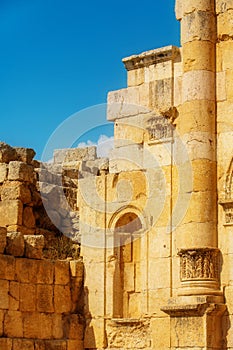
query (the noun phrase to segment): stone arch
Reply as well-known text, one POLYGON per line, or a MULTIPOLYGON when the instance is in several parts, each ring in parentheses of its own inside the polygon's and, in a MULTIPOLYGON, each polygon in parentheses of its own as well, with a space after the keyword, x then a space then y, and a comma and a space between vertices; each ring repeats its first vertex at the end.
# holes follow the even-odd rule
POLYGON ((141 235, 145 230, 145 221, 140 211, 136 208, 132 206, 128 206, 118 211, 112 218, 110 222, 111 228, 114 229, 114 254, 116 258, 116 264, 114 276, 113 311, 113 317, 127 318, 132 317, 134 318, 139 316, 140 312, 140 294, 136 287, 139 283, 140 273, 141 235))
POLYGON ((118 222, 118 226, 120 222, 119 220, 122 220, 123 216, 126 218, 127 216, 134 215, 140 220, 141 224, 141 229, 145 231, 147 227, 147 222, 146 218, 144 214, 141 210, 136 207, 132 205, 128 205, 123 207, 122 207, 119 209, 114 213, 109 221, 109 222, 108 226, 110 230, 115 230, 118 222))

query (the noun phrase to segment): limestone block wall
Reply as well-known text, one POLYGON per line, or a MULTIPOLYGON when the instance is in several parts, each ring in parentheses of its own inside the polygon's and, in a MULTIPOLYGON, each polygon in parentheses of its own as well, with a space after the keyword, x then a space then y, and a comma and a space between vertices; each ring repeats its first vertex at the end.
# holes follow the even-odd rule
POLYGON ((224 316, 224 331, 226 339, 225 343, 226 349, 233 349, 233 337, 232 320, 233 320, 232 299, 233 288, 232 281, 232 272, 233 250, 232 242, 233 240, 233 219, 232 215, 233 209, 232 176, 232 167, 233 151, 232 147, 233 141, 233 121, 232 117, 233 105, 233 89, 232 85, 233 73, 233 63, 232 59, 233 41, 232 42, 233 34, 232 18, 233 16, 233 5, 232 1, 224 1, 216 0, 217 27, 217 43, 216 64, 217 70, 216 74, 217 84, 217 116, 218 166, 218 191, 219 195, 218 210, 218 222, 219 244, 222 255, 222 266, 221 281, 225 296, 227 306, 227 310, 224 316))
MULTIPOLYGON (((21 257, 16 257, 11 253, 6 254, 0 253, 0 348, 6 350, 20 350, 31 349, 43 350, 48 349, 75 350, 79 350, 83 349, 83 338, 84 322, 81 315, 82 309, 83 265, 81 261, 57 261, 45 260, 36 258, 32 259, 21 257)), ((1 228, 0 232, 1 240, 1 251, 3 251, 3 243, 7 233, 5 228, 1 228)), ((17 255, 16 244, 13 252, 17 255)))
POLYGON ((170 336, 167 331, 170 325, 168 316, 160 310, 161 305, 165 304, 171 293, 171 284, 170 265, 171 261, 169 226, 170 170, 164 166, 162 169, 154 168, 142 170, 121 171, 102 174, 96 177, 90 177, 79 180, 80 229, 82 234, 81 251, 85 266, 85 302, 84 311, 86 322, 84 348, 112 348, 116 347, 134 349, 141 348, 145 349, 160 348, 165 341, 168 345, 170 336), (164 201, 160 196, 169 197, 164 201), (158 337, 158 330, 163 337, 158 337), (130 224, 132 224, 132 232, 129 228, 130 224))

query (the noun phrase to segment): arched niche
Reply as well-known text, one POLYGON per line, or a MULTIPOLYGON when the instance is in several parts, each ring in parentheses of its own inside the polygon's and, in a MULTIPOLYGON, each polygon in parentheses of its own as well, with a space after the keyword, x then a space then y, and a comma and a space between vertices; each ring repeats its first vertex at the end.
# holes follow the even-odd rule
POLYGON ((141 250, 141 236, 145 229, 144 224, 143 217, 140 212, 132 208, 125 208, 125 209, 117 213, 112 222, 114 230, 114 253, 117 262, 114 275, 113 312, 113 318, 135 318, 140 316, 140 300, 141 296, 139 288, 140 282, 140 272, 141 250))

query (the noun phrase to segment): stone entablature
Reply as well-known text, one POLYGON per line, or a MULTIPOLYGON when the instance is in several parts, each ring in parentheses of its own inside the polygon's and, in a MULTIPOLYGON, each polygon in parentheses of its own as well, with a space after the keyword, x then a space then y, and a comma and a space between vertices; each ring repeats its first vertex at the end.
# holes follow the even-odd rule
POLYGON ((152 50, 144 52, 138 55, 133 55, 129 57, 127 57, 122 60, 124 64, 127 71, 140 68, 147 67, 151 65, 171 60, 173 60, 180 54, 179 48, 171 45, 165 47, 152 50))

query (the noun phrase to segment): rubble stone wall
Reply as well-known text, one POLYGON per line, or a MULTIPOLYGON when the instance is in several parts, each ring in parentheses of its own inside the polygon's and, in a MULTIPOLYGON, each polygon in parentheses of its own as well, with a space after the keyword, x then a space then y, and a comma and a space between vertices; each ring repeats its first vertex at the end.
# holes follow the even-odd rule
MULTIPOLYGON (((62 233, 47 213, 44 204, 54 199, 53 195, 60 192, 55 190, 59 187, 58 176, 51 165, 49 169, 33 159, 35 152, 31 149, 17 148, 1 143, 0 148, 0 350, 43 350, 47 349, 72 350, 83 349, 84 320, 82 316, 83 300, 83 264, 81 259, 75 260, 71 256, 78 255, 78 251, 74 252, 78 245, 73 243, 71 239, 62 233), (47 190, 42 193, 41 188, 45 188, 47 190), (59 260, 63 255, 65 260, 59 260), (53 260, 49 259, 52 254, 53 260), (62 238, 61 245, 58 244, 62 238)), ((75 184, 70 185, 75 174, 74 172, 68 177, 66 173, 62 178, 65 183, 69 182, 69 189, 71 194, 67 200, 72 205, 74 201, 76 209, 76 203, 75 184)), ((78 222, 78 214, 73 210, 72 219, 66 229, 72 232, 72 226, 78 222)), ((57 215, 65 221, 70 210, 61 207, 57 215)))

